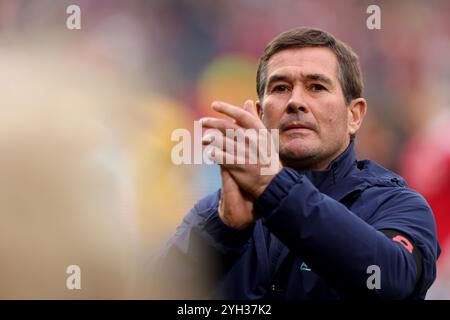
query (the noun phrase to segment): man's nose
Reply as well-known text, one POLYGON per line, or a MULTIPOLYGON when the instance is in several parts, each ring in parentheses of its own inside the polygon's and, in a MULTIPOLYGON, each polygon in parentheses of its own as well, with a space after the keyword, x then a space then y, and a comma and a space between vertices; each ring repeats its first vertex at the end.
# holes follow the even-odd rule
POLYGON ((287 105, 287 113, 294 113, 301 112, 306 113, 310 110, 309 109, 304 99, 304 94, 301 89, 297 87, 293 90, 290 98, 287 105))

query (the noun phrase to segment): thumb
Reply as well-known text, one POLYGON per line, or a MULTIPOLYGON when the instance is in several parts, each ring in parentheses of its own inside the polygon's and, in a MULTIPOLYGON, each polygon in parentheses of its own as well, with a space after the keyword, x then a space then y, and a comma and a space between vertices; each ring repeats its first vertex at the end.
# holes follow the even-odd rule
POLYGON ((221 166, 220 167, 220 171, 222 183, 222 189, 225 193, 226 192, 230 189, 230 185, 235 184, 235 182, 232 177, 228 170, 227 170, 221 166))

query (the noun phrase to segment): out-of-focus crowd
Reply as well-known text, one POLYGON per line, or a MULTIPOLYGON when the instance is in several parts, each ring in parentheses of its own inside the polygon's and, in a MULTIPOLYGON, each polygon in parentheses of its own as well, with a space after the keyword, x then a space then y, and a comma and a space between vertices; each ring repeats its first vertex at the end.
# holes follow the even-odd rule
POLYGON ((370 30, 366 27, 368 1, 232 0, 200 0, 100 1, 2 0, 0 4, 0 252, 0 298, 158 298, 158 288, 148 283, 147 266, 196 200, 220 186, 218 168, 205 165, 175 166, 171 160, 171 133, 178 128, 192 129, 194 120, 212 113, 210 105, 213 100, 223 100, 241 106, 246 99, 256 99, 255 77, 258 60, 266 44, 279 32, 302 25, 323 28, 349 44, 360 56, 369 111, 356 141, 358 158, 369 158, 403 175, 411 186, 423 194, 434 210, 442 252, 438 265, 438 277, 427 298, 450 299, 450 78, 450 21, 447 16, 450 6, 448 1, 384 1, 379 3, 381 11, 381 30, 370 30), (80 265, 82 290, 67 290, 66 267, 73 264, 80 265), (81 8, 81 30, 68 30, 66 7, 75 3, 81 8))

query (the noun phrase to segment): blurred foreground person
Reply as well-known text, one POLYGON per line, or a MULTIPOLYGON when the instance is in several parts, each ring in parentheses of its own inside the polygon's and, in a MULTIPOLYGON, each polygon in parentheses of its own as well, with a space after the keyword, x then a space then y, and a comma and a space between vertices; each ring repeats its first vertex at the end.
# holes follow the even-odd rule
MULTIPOLYGON (((0 83, 2 87, 0 114, 0 214, 2 222, 0 228, 0 251, 2 259, 0 267, 0 299, 112 299, 133 297, 136 273, 135 225, 130 197, 127 191, 128 164, 111 128, 106 121, 101 106, 111 107, 114 101, 108 104, 101 92, 117 92, 110 87, 109 78, 91 72, 84 61, 73 60, 62 54, 47 41, 42 45, 33 46, 33 41, 27 41, 25 50, 23 44, 16 47, 10 44, 0 55, 0 83), (80 271, 79 283, 71 277, 75 270, 67 267, 77 265, 80 271)), ((116 102, 120 101, 118 94, 110 94, 116 102)))

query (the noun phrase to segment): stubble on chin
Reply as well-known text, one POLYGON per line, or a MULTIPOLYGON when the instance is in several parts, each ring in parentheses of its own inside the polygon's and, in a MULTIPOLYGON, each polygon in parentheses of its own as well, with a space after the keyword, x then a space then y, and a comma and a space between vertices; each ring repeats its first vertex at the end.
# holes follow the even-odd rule
POLYGON ((304 170, 308 169, 313 166, 317 161, 317 153, 312 148, 305 146, 298 146, 297 143, 288 142, 280 147, 279 155, 283 166, 287 166, 296 169, 300 170, 304 170))

